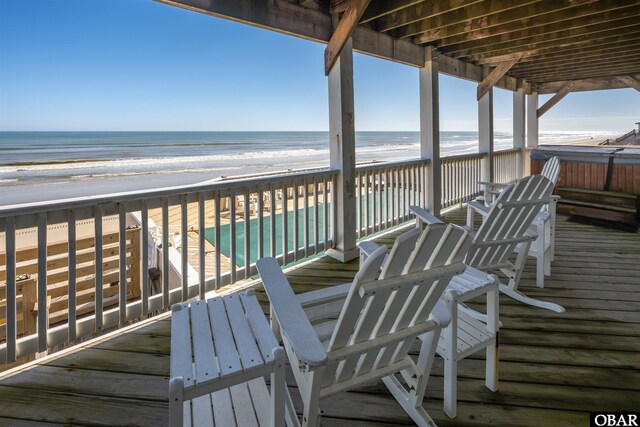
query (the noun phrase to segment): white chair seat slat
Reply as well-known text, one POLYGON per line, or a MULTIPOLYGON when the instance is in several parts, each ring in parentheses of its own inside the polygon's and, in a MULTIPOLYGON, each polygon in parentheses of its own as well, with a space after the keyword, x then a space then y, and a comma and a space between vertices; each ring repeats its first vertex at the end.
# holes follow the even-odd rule
POLYGON ((259 349, 266 364, 273 362, 273 350, 279 346, 275 338, 263 312, 256 298, 252 297, 253 293, 243 293, 240 296, 253 336, 257 342, 259 349))
MULTIPOLYGON (((494 338, 493 334, 489 333, 487 329, 487 325, 463 312, 459 311, 458 316, 458 324, 456 348, 458 360, 476 352, 490 343, 494 338)), ((442 356, 446 355, 446 344, 444 337, 440 337, 437 352, 442 356)))
POLYGON ((175 305, 172 311, 172 348, 177 349, 172 354, 170 365, 170 369, 171 377, 182 377, 183 379, 185 388, 192 387, 195 383, 195 379, 193 373, 193 361, 191 341, 190 311, 188 305, 175 305), (189 331, 189 333, 184 333, 184 331, 189 331))
POLYGON ((270 393, 265 381, 264 378, 260 377, 251 380, 247 383, 258 420, 259 425, 262 427, 266 427, 270 425, 270 417, 269 417, 271 405, 270 393))
POLYGON ((209 319, 207 311, 207 306, 205 301, 197 301, 191 305, 190 309, 191 313, 191 324, 196 326, 191 329, 193 340, 193 347, 195 364, 196 384, 207 382, 219 377, 220 372, 216 362, 216 358, 209 319))
POLYGON ((211 395, 208 394, 206 395, 194 398, 191 402, 192 408, 192 413, 191 420, 193 425, 207 427, 211 427, 215 426, 212 409, 211 395))
POLYGON ((342 301, 346 297, 351 287, 351 283, 346 283, 341 285, 331 286, 317 290, 296 295, 296 297, 300 305, 304 308, 314 305, 323 303, 327 303, 337 299, 342 301))
POLYGON ((337 299, 324 303, 311 306, 304 309, 305 314, 307 315, 311 324, 321 323, 327 319, 332 318, 337 319, 344 306, 345 296, 341 299, 337 299))
POLYGON ((239 353, 242 364, 245 370, 258 366, 263 364, 263 359, 247 319, 243 312, 240 299, 237 294, 231 294, 224 297, 225 304, 228 308, 227 312, 234 340, 236 344, 241 350, 239 353))
POLYGON ((247 383, 242 383, 230 387, 230 391, 233 404, 233 408, 236 420, 238 426, 243 427, 259 427, 254 407, 254 404, 251 397, 247 383))
POLYGON ((238 352, 231 328, 229 320, 227 316, 224 301, 221 297, 208 300, 207 304, 212 331, 219 368, 223 376, 224 375, 242 370, 242 364, 238 352))
MULTIPOLYGON (((213 402, 213 413, 215 424, 220 427, 225 426, 229 426, 231 427, 236 426, 236 423, 230 391, 229 389, 224 389, 211 394, 211 398, 213 402)), ((195 422, 193 426, 199 426, 195 422)))

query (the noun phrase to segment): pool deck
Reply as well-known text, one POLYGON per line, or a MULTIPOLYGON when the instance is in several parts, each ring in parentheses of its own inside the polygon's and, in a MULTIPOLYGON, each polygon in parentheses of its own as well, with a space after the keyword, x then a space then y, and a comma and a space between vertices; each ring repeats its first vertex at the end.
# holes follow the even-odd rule
MULTIPOLYGON (((559 216, 555 261, 544 289, 535 288, 533 258, 528 262, 521 286, 527 294, 561 304, 568 310, 563 315, 523 305, 501 296, 500 391, 493 393, 484 387, 484 363, 480 354, 460 362, 458 418, 451 420, 442 413, 442 359, 436 358, 424 406, 439 425, 564 425, 588 426, 588 411, 638 411, 640 399, 640 234, 626 232, 568 221, 566 216, 559 216)), ((171 317, 167 314, 37 362, 9 376, 0 376, 0 425, 167 425, 167 403, 171 317)), ((379 381, 366 387, 333 396, 322 401, 324 425, 375 426, 413 424, 379 381)), ((358 267, 357 260, 345 265, 325 257, 289 271, 287 275, 297 293, 350 281, 358 267)), ((376 239, 380 243, 391 244, 399 230, 376 239)), ((465 213, 458 211, 447 216, 447 221, 462 222, 465 213)), ((289 383, 295 397, 295 385, 290 378, 289 383)))

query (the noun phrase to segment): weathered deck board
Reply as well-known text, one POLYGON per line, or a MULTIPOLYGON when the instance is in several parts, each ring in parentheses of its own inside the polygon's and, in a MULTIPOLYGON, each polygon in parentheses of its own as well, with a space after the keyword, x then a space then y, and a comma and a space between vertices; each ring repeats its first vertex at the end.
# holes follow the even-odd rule
MULTIPOLYGON (((552 265, 552 276, 546 280, 544 289, 535 288, 535 267, 532 259, 528 262, 521 287, 526 294, 565 305, 567 313, 559 314, 523 305, 501 296, 500 391, 493 393, 484 387, 484 362, 482 354, 477 354, 459 363, 459 401, 457 418, 451 421, 442 413, 442 359, 436 358, 425 406, 438 424, 470 426, 497 425, 587 425, 589 410, 637 410, 640 390, 640 235, 567 221, 563 215, 558 224, 556 261, 552 265)), ((165 425, 167 419, 170 319, 163 318, 128 332, 84 346, 76 351, 39 363, 21 373, 0 380, 0 425, 49 425, 72 424, 112 425, 165 425)), ((328 426, 353 426, 412 425, 411 421, 379 382, 354 391, 333 396, 323 401, 323 423, 328 426)), ((357 261, 345 265, 324 257, 286 274, 298 293, 350 281, 358 267, 357 261)), ((397 233, 380 237, 376 241, 391 245, 397 233)), ((465 220, 462 211, 446 217, 457 222, 465 220)), ((289 377, 289 384, 295 395, 295 385, 289 377)))

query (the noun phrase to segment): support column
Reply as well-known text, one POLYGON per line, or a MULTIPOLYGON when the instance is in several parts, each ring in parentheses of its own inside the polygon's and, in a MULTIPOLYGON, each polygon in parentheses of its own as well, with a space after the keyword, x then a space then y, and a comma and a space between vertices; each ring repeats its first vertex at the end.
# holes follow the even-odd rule
POLYGON ((328 255, 342 262, 346 262, 356 258, 359 254, 356 244, 356 215, 355 172, 355 140, 354 107, 353 66, 352 41, 350 37, 341 52, 335 64, 331 69, 328 76, 329 102, 330 154, 330 167, 339 171, 335 190, 336 196, 335 216, 336 240, 333 248, 326 251, 328 255))
POLYGON ((479 153, 487 153, 482 162, 481 181, 490 182, 493 180, 493 160, 494 142, 493 119, 493 88, 490 88, 487 93, 480 98, 478 108, 479 138, 479 153))
POLYGON ((538 118, 537 112, 538 112, 538 92, 533 92, 532 94, 527 96, 527 109, 526 113, 527 119, 527 145, 525 153, 525 159, 524 163, 525 167, 524 173, 527 175, 531 175, 530 160, 530 151, 538 146, 539 141, 538 118))
POLYGON ((430 164, 427 182, 428 186, 424 190, 426 194, 426 209, 436 216, 440 214, 441 204, 441 170, 439 128, 439 87, 437 51, 430 46, 425 49, 425 65, 419 71, 420 113, 420 149, 421 159, 430 159, 430 164))
POLYGON ((513 148, 519 150, 516 162, 516 174, 517 178, 522 178, 523 176, 525 153, 525 95, 523 87, 513 93, 513 148))

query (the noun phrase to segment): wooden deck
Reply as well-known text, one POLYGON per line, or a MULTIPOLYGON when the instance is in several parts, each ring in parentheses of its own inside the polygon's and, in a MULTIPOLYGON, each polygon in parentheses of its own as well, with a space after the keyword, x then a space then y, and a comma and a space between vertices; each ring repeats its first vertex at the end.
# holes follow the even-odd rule
MULTIPOLYGON (((552 267, 553 276, 546 280, 544 290, 533 285, 534 263, 530 258, 521 288, 528 294, 562 304, 568 312, 559 314, 522 305, 501 296, 500 392, 492 393, 484 387, 484 363, 479 356, 460 362, 458 418, 450 420, 442 412, 442 362, 437 358, 428 390, 427 409, 439 425, 588 425, 588 411, 637 411, 640 400, 640 235, 571 222, 561 216, 558 227, 556 260, 552 267)), ((0 425, 167 425, 170 317, 165 316, 127 331, 43 361, 12 376, 0 378, 0 425)), ((377 425, 412 424, 380 382, 363 388, 323 400, 324 425, 372 426, 377 425)), ((342 265, 325 257, 288 273, 288 278, 299 292, 349 281, 357 269, 357 262, 342 265)), ((392 243, 397 232, 377 240, 392 243)), ((463 215, 456 213, 449 216, 449 220, 462 221, 463 215)))

